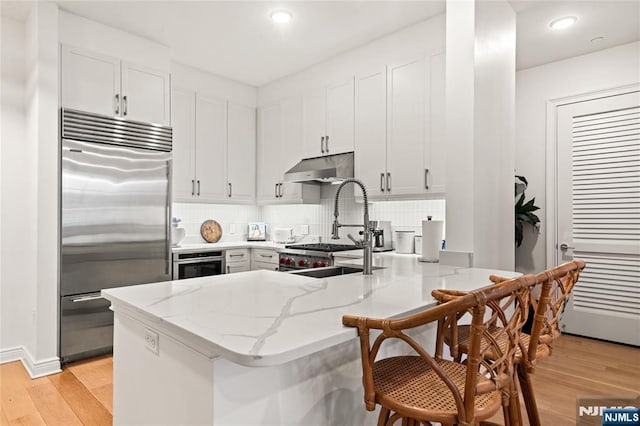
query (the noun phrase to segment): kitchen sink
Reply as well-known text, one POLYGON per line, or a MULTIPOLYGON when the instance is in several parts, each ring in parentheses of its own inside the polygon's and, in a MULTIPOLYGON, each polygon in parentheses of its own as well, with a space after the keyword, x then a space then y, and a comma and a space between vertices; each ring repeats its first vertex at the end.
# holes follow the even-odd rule
MULTIPOLYGON (((363 273, 363 267, 339 266, 330 266, 330 267, 307 269, 290 272, 293 274, 317 278, 324 278, 336 276, 343 275, 358 273, 363 273)), ((371 269, 375 270, 379 269, 383 269, 383 267, 375 267, 375 266, 371 269)))
POLYGON ((356 273, 362 273, 363 268, 358 267, 336 266, 329 266, 331 267, 308 269, 292 272, 293 274, 317 278, 323 278, 356 273))

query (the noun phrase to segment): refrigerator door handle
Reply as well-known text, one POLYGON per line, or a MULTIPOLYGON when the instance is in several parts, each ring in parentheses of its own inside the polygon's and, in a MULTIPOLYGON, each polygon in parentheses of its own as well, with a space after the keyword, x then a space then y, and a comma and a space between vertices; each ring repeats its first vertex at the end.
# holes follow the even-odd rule
POLYGON ((171 182, 172 172, 172 160, 168 158, 167 163, 167 199, 165 213, 166 235, 165 242, 166 240, 166 262, 165 273, 170 276, 171 272, 171 259, 172 253, 171 248, 172 244, 171 239, 171 216, 172 194, 172 186, 171 182))
POLYGON ((102 299, 101 293, 97 292, 99 293, 92 293, 88 295, 86 295, 71 299, 73 303, 85 302, 102 299))

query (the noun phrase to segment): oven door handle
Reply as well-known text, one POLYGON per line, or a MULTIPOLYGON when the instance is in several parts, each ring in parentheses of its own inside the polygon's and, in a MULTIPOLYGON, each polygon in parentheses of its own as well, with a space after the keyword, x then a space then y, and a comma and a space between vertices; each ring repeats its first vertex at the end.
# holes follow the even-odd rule
POLYGON ((202 263, 219 262, 217 261, 222 262, 224 259, 224 257, 209 257, 205 258, 201 258, 189 259, 174 261, 174 264, 178 265, 187 264, 202 263))

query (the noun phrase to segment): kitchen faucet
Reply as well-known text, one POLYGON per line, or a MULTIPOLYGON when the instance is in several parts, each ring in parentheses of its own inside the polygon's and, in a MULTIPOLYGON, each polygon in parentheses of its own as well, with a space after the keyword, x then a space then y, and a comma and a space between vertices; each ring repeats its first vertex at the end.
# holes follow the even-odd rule
POLYGON ((364 236, 362 240, 357 240, 350 234, 347 235, 349 239, 353 241, 357 247, 364 249, 363 256, 363 275, 372 275, 372 237, 376 234, 369 219, 368 208, 368 198, 365 185, 358 179, 354 178, 347 178, 339 185, 335 195, 334 212, 334 219, 332 229, 332 239, 339 239, 339 227, 363 227, 363 231, 359 233, 364 236), (338 220, 339 212, 338 205, 339 197, 341 189, 348 183, 353 183, 360 186, 363 194, 364 204, 363 225, 354 225, 340 224, 338 220))

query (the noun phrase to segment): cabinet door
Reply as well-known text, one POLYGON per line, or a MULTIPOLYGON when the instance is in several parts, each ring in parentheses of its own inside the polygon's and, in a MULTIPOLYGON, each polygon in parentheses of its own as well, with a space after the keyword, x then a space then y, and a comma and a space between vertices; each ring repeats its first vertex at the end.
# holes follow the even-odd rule
POLYGON ((227 190, 226 179, 227 174, 226 165, 227 155, 226 151, 227 133, 227 110, 226 101, 213 98, 196 95, 196 117, 195 124, 196 146, 195 154, 196 194, 200 201, 217 201, 226 199, 227 190))
POLYGON ((255 109, 250 107, 229 102, 228 107, 227 165, 228 170, 227 195, 231 200, 253 200, 255 196, 256 145, 255 136, 255 109))
POLYGON ((326 154, 324 144, 324 139, 326 135, 326 92, 324 88, 311 90, 304 94, 302 101, 303 137, 303 146, 302 153, 304 158, 315 157, 326 154))
POLYGON ((258 108, 258 198, 264 200, 275 201, 278 189, 277 186, 281 180, 283 171, 277 172, 283 168, 280 153, 282 132, 281 123, 281 112, 279 103, 258 108))
POLYGON ((392 195, 415 194, 424 193, 425 107, 425 62, 423 57, 411 61, 388 67, 388 141, 387 160, 388 178, 387 187, 392 195))
POLYGON ((329 139, 325 141, 325 154, 334 154, 344 152, 353 151, 354 147, 354 80, 352 76, 348 80, 327 87, 326 92, 326 135, 329 139))
POLYGON ((385 185, 386 181, 386 142, 387 138, 386 119, 386 92, 387 88, 386 69, 382 68, 376 72, 370 73, 356 77, 355 134, 355 175, 364 182, 371 196, 386 195, 385 185))
MULTIPOLYGON (((281 156, 280 162, 279 177, 281 183, 284 173, 298 163, 304 155, 303 148, 300 142, 302 138, 303 130, 302 97, 294 97, 283 100, 280 104, 282 125, 282 135, 280 152, 281 156)), ((301 195, 302 184, 298 183, 291 183, 283 182, 281 189, 281 199, 286 200, 299 199, 301 195)))
POLYGON ((445 116, 446 103, 445 90, 445 54, 441 53, 430 57, 430 75, 429 104, 428 119, 429 123, 428 127, 429 131, 428 156, 425 160, 425 166, 428 170, 425 177, 426 181, 425 187, 429 193, 445 193, 446 169, 446 152, 445 131, 446 127, 445 116))
POLYGON ((61 64, 62 72, 62 106, 69 108, 110 116, 119 115, 120 111, 120 60, 71 47, 63 46, 61 64))
POLYGON ((173 164, 173 175, 172 184, 174 201, 193 201, 195 197, 195 101, 195 92, 176 88, 173 90, 172 105, 173 149, 172 148, 173 164))
POLYGON ((170 84, 169 75, 166 73, 129 63, 122 63, 122 116, 134 120, 152 123, 163 124, 169 124, 170 120, 170 97, 169 93, 170 89, 170 84))

